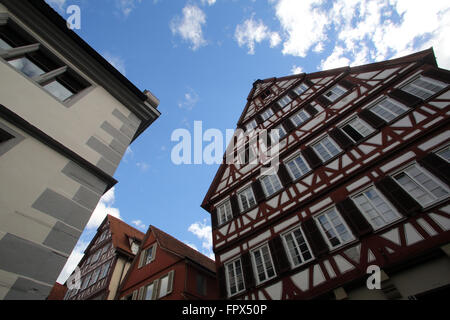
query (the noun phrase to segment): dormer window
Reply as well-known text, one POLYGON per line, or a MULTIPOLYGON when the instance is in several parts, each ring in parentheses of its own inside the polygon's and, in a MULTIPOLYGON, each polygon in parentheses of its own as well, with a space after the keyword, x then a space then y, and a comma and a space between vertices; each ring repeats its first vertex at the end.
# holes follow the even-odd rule
POLYGON ((260 95, 261 99, 264 100, 268 98, 272 93, 272 91, 268 88, 264 90, 260 95))
POLYGON ((324 95, 328 100, 332 102, 336 101, 339 97, 343 96, 347 91, 347 90, 342 87, 338 85, 336 85, 324 94, 324 95))

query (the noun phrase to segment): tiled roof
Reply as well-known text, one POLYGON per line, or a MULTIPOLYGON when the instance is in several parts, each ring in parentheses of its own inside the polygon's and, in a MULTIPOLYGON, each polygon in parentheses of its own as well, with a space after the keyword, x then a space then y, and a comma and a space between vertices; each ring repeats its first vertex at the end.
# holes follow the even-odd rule
POLYGON ((188 258, 193 261, 210 270, 215 273, 216 271, 215 262, 206 256, 197 251, 166 233, 153 226, 149 227, 152 231, 159 244, 162 248, 172 252, 182 257, 188 258))
POLYGON ((110 215, 108 215, 107 218, 110 224, 110 229, 112 236, 112 242, 114 247, 121 249, 129 254, 134 255, 131 251, 130 245, 129 238, 135 238, 142 242, 145 236, 145 234, 131 226, 121 220, 110 215))
POLYGON ((65 295, 67 291, 67 287, 56 282, 47 298, 47 300, 63 300, 65 295))

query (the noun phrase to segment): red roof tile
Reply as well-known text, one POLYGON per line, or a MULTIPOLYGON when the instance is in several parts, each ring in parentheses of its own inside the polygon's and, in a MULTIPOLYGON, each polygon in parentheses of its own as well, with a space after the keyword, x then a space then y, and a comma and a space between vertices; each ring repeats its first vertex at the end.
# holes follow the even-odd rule
POLYGON ((108 214, 107 218, 110 224, 110 229, 112 236, 112 242, 114 247, 121 249, 130 254, 135 255, 131 251, 129 240, 129 238, 135 238, 142 242, 145 236, 145 234, 131 226, 119 219, 108 214))
POLYGON ((56 282, 47 298, 47 300, 63 300, 66 293, 68 289, 67 288, 65 285, 62 285, 56 282))

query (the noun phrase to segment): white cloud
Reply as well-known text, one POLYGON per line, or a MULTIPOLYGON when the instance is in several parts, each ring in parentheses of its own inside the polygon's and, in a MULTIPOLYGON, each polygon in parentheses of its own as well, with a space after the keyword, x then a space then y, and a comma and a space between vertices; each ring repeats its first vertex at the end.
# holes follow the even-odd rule
POLYGON ((301 74, 303 72, 303 68, 299 66, 294 65, 291 70, 291 72, 293 75, 297 74, 301 74))
POLYGON ((195 107, 199 100, 199 95, 192 88, 188 88, 181 101, 178 101, 178 106, 180 109, 184 109, 189 111, 191 110, 195 107))
POLYGON ((66 263, 57 280, 58 283, 63 284, 64 284, 69 277, 73 272, 82 258, 83 258, 85 249, 86 249, 89 244, 89 242, 84 241, 80 239, 69 257, 66 263))
POLYGON ((136 6, 142 2, 142 0, 116 0, 116 5, 124 16, 127 17, 129 16, 132 11, 136 8, 136 6))
POLYGON ((248 46, 248 54, 255 55, 255 45, 265 40, 269 40, 271 48, 278 46, 282 40, 279 34, 275 32, 270 31, 268 27, 260 19, 256 21, 252 16, 251 18, 246 20, 241 24, 236 27, 235 34, 235 38, 241 48, 243 46, 248 46))
POLYGON ((124 60, 120 57, 112 54, 108 52, 105 52, 103 55, 104 58, 113 66, 120 72, 124 75, 126 75, 126 68, 124 60))
POLYGON ((201 0, 202 4, 206 4, 210 5, 210 6, 215 4, 216 2, 216 0, 201 0))
POLYGON ((350 60, 344 56, 344 48, 340 47, 341 46, 336 46, 332 54, 325 59, 321 61, 321 65, 317 68, 321 70, 326 70, 336 68, 347 66, 350 64, 350 60))
POLYGON ((148 228, 147 227, 141 220, 134 220, 133 222, 132 220, 132 225, 133 223, 136 227, 137 228, 143 231, 144 231, 148 228))
POLYGON ((191 43, 191 48, 194 52, 201 47, 206 45, 206 41, 203 35, 202 26, 206 24, 206 15, 198 6, 194 5, 186 5, 182 11, 183 17, 176 16, 170 23, 170 27, 173 34, 181 36, 182 39, 191 43))
POLYGON ((191 225, 188 229, 188 231, 192 233, 198 237, 202 242, 202 248, 206 250, 207 254, 211 254, 212 250, 212 227, 206 224, 206 220, 204 220, 202 224, 202 222, 197 222, 191 225))
POLYGON ((88 223, 86 227, 87 230, 93 229, 97 229, 103 221, 108 214, 117 218, 121 219, 120 212, 118 208, 113 207, 115 200, 115 187, 113 187, 101 198, 88 223))

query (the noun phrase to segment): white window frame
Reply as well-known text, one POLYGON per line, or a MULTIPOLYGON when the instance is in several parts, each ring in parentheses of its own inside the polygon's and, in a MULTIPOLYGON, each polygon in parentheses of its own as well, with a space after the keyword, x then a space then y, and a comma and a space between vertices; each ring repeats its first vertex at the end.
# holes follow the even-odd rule
POLYGON ((241 293, 245 291, 246 289, 244 272, 241 258, 239 258, 232 261, 228 262, 224 264, 225 273, 226 285, 227 289, 228 297, 231 297, 241 293), (229 268, 231 264, 232 266, 233 276, 235 280, 234 284, 236 288, 236 292, 232 293, 231 290, 231 280, 229 274, 229 268), (240 272, 243 289, 239 290, 239 281, 236 270, 237 270, 236 263, 239 261, 241 273, 240 272))
POLYGON ((232 220, 233 218, 233 214, 232 210, 231 203, 230 199, 226 199, 219 204, 217 206, 217 216, 219 224, 220 225, 222 225, 232 220), (224 219, 222 219, 221 208, 225 208, 224 219), (226 208, 228 205, 229 211, 229 213, 226 208))
POLYGON ((330 89, 325 92, 323 96, 331 102, 334 102, 344 95, 348 92, 348 90, 339 85, 335 85, 330 89), (328 92, 329 94, 331 91, 332 95, 331 97, 327 96, 328 92), (333 97, 334 96, 336 97, 333 97))
POLYGON ((283 96, 281 99, 280 98, 277 102, 278 105, 282 108, 286 107, 287 105, 293 101, 291 97, 288 95, 283 96))
POLYGON ((405 192, 416 200, 422 208, 427 208, 434 205, 447 198, 450 194, 449 188, 436 177, 422 166, 415 162, 407 165, 393 174, 390 175, 393 179, 405 192), (408 192, 403 185, 399 183, 395 177, 397 175, 401 173, 404 173, 416 184, 435 200, 425 204, 420 203, 417 199, 408 192), (406 170, 414 166, 420 171, 424 174, 440 187, 447 192, 447 196, 440 198, 438 198, 427 189, 418 181, 416 180, 407 173, 406 170))
POLYGON ((259 126, 258 125, 255 119, 251 120, 250 122, 246 124, 246 131, 250 131, 255 129, 259 126))
POLYGON ((302 125, 307 122, 307 121, 311 119, 311 115, 308 113, 303 109, 301 109, 288 119, 292 122, 295 127, 298 127, 302 125), (304 120, 299 116, 300 113, 305 114, 307 118, 308 119, 304 120), (296 121, 292 120, 295 118, 300 118, 302 121, 297 124, 296 121))
POLYGON ((281 124, 270 130, 270 136, 273 142, 278 142, 285 138, 287 134, 287 133, 285 129, 282 124, 281 124), (283 134, 281 137, 279 134, 279 129, 281 129, 283 133, 283 134))
POLYGON ((263 121, 265 121, 269 119, 274 115, 274 111, 270 108, 268 108, 263 112, 261 114, 261 119, 262 117, 263 121))
POLYGON ((354 241, 356 239, 352 231, 347 224, 345 220, 335 206, 329 208, 314 216, 315 221, 323 237, 329 246, 330 250, 334 250, 354 241), (334 210, 336 214, 337 214, 350 236, 350 239, 346 241, 343 240, 333 224, 327 214, 334 210), (324 214, 327 220, 340 243, 337 245, 333 245, 327 235, 322 225, 319 220, 319 217, 323 216, 324 214))
POLYGON ((294 227, 287 231, 282 234, 283 245, 291 266, 291 268, 296 268, 309 262, 315 259, 313 252, 307 239, 300 225, 299 225, 295 227, 294 227), (296 250, 299 252, 303 262, 299 264, 295 264, 288 245, 286 238, 290 233, 292 237, 293 237, 296 250), (301 232, 302 236, 310 254, 311 258, 307 260, 304 258, 299 245, 295 236, 294 237, 294 232, 298 230, 301 232))
POLYGON ((408 112, 408 108, 406 106, 399 102, 394 99, 387 97, 383 97, 383 98, 372 104, 367 108, 368 110, 377 116, 381 119, 388 123, 390 123, 395 120, 402 116, 407 112, 408 112), (404 111, 400 114, 396 114, 393 110, 389 109, 384 106, 380 105, 383 101, 388 101, 396 106, 404 111), (383 109, 394 116, 394 118, 390 119, 387 118, 373 110, 376 106, 377 106, 383 109))
POLYGON ((338 156, 342 153, 342 150, 337 144, 329 135, 326 135, 319 139, 315 142, 311 144, 311 146, 314 151, 319 157, 322 161, 324 163, 333 159, 338 156), (324 139, 328 139, 331 143, 337 150, 338 152, 334 155, 327 149, 323 143, 324 139), (319 151, 317 151, 316 146, 320 144, 322 144, 322 146, 327 152, 327 153, 332 156, 328 159, 325 159, 319 151))
POLYGON ((358 192, 354 194, 351 198, 354 203, 363 215, 366 220, 370 223, 374 230, 380 230, 394 223, 399 221, 402 217, 395 208, 373 184, 363 190, 358 192), (377 194, 389 208, 393 213, 396 217, 391 221, 387 222, 384 216, 376 207, 373 203, 371 199, 369 199, 365 193, 372 189, 377 193, 377 194), (380 218, 384 221, 384 225, 380 226, 375 225, 372 220, 364 209, 355 199, 360 196, 363 196, 376 212, 380 218))
POLYGON ((262 245, 255 249, 252 249, 250 253, 254 275, 257 285, 259 285, 264 283, 276 277, 277 275, 275 268, 275 267, 269 245, 267 243, 263 245, 262 245), (260 281, 259 277, 259 273, 257 269, 255 254, 258 250, 261 256, 262 266, 264 271, 265 279, 260 281), (269 277, 268 271, 269 267, 265 264, 268 263, 264 260, 262 252, 263 248, 267 248, 269 258, 272 270, 273 270, 273 275, 269 277))
POLYGON ((401 90, 417 97, 423 100, 426 100, 431 97, 445 89, 445 88, 449 85, 441 81, 437 80, 421 75, 417 77, 410 81, 406 84, 400 87, 401 90), (421 80, 428 83, 440 88, 439 90, 435 92, 421 86, 415 83, 417 80, 421 80), (413 87, 427 94, 426 98, 422 96, 406 90, 404 89, 409 86, 413 87))
POLYGON ((275 173, 274 173, 270 175, 265 175, 260 177, 259 179, 261 184, 263 188, 264 194, 265 194, 267 198, 272 196, 273 195, 274 195, 283 189, 283 186, 277 174, 275 173), (273 193, 269 193, 269 192, 267 189, 267 187, 263 180, 267 180, 265 179, 269 179, 268 182, 269 180, 270 185, 274 191, 273 193), (279 186, 278 190, 275 186, 276 183, 277 181, 279 186), (275 182, 272 180, 271 179, 276 179, 276 182, 275 182))
POLYGON ((308 90, 309 88, 305 83, 301 83, 292 90, 294 92, 299 96, 300 96, 308 90), (301 90, 298 89, 301 88, 301 90))
MULTIPOLYGON (((240 210, 241 213, 246 211, 253 207, 257 204, 253 189, 251 185, 249 185, 241 189, 237 192, 238 202, 240 210), (240 195, 248 190, 250 190, 252 196, 255 203, 254 205, 247 207, 249 208, 244 209, 244 207, 242 203, 241 197, 240 195)), ((246 199, 249 205, 250 205, 250 200, 249 202, 247 197, 246 195, 246 199)))
POLYGON ((294 181, 295 181, 305 176, 312 171, 308 163, 300 153, 297 154, 289 158, 287 159, 289 160, 284 161, 285 166, 287 169, 289 174, 293 180, 294 181), (308 170, 304 173, 300 170, 296 162, 294 162, 297 158, 301 158, 307 169, 308 170), (299 177, 295 177, 294 172, 293 174, 292 170, 289 165, 293 161, 297 169, 300 173, 302 173, 299 177))
POLYGON ((355 143, 359 143, 360 141, 365 139, 367 137, 374 132, 374 129, 372 127, 359 117, 353 117, 353 118, 345 123, 341 126, 340 127, 341 131, 350 139, 355 143), (358 133, 362 136, 362 139, 357 141, 347 133, 343 128, 347 126, 350 126, 358 133), (355 121, 359 121, 363 127, 364 127, 370 132, 365 135, 364 135, 356 128, 351 123, 355 121))

